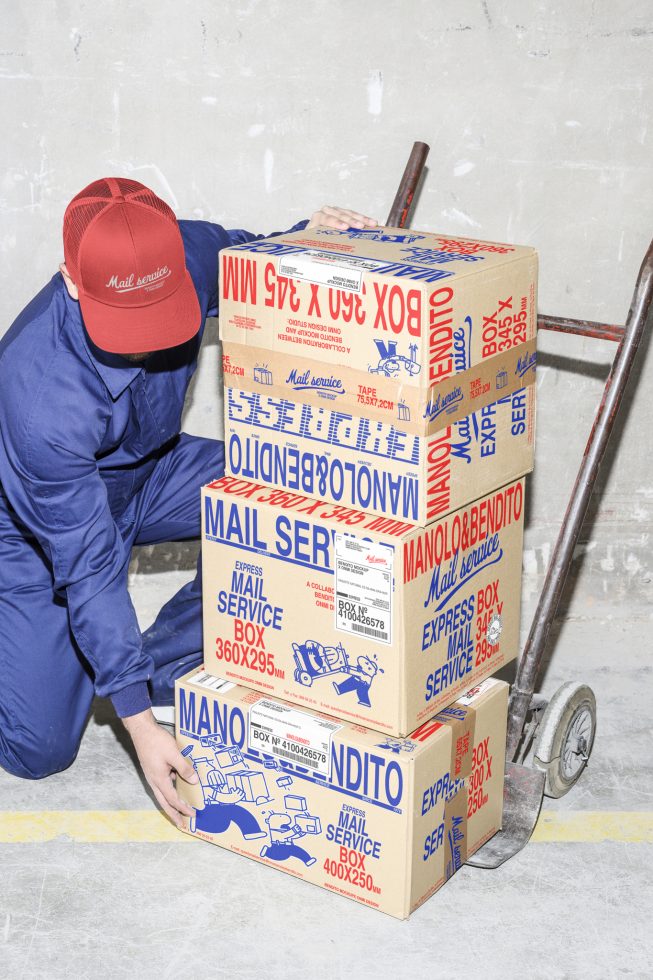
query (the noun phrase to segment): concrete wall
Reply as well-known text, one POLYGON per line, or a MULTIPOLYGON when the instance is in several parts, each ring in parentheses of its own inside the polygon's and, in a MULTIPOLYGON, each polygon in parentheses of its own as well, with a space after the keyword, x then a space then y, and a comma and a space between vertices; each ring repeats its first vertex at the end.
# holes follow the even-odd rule
MULTIPOLYGON (((126 174, 147 183, 170 202, 180 217, 195 216, 262 232, 285 227, 323 203, 348 204, 384 220, 414 138, 432 144, 429 171, 412 221, 413 227, 535 245, 541 255, 541 312, 623 323, 641 259, 653 232, 653 169, 649 127, 652 100, 653 6, 650 1, 579 0, 571 5, 502 1, 366 0, 166 0, 93 4, 77 0, 15 0, 3 9, 0 49, 0 108, 4 138, 0 147, 0 248, 3 254, 0 333, 61 261, 60 226, 66 202, 91 179, 107 174, 126 174)), ((638 362, 639 389, 622 417, 583 540, 582 608, 605 599, 610 615, 649 614, 653 509, 651 451, 653 354, 648 348, 638 362)), ((542 334, 536 474, 533 478, 525 559, 527 589, 537 587, 577 468, 614 347, 605 343, 542 334)), ((210 332, 187 414, 188 430, 215 435, 220 423, 216 330, 210 332)))

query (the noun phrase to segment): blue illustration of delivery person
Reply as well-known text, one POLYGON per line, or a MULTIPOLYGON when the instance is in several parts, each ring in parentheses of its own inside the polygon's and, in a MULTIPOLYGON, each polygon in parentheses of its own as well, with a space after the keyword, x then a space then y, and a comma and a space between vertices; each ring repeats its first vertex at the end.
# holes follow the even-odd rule
MULTIPOLYGON (((189 745, 181 751, 183 756, 189 757, 197 773, 202 790, 205 804, 203 809, 197 810, 195 816, 190 819, 189 828, 192 834, 198 831, 214 834, 224 833, 233 822, 240 830, 244 839, 249 840, 267 836, 252 813, 239 803, 247 796, 242 786, 230 784, 229 775, 234 779, 250 774, 238 748, 217 743, 212 745, 214 758, 205 757, 192 757, 193 746, 189 745)), ((266 795, 260 799, 269 800, 266 787, 266 795)), ((203 745, 210 740, 201 739, 203 745)), ((260 773, 252 773, 252 775, 261 777, 260 773)))
POLYGON ((270 812, 265 821, 269 828, 271 844, 263 846, 260 855, 276 861, 285 861, 293 857, 297 858, 308 868, 317 860, 294 841, 308 835, 317 835, 321 833, 321 824, 319 818, 309 814, 305 797, 286 795, 284 802, 287 810, 292 812, 270 812))
POLYGON ((339 696, 353 690, 356 694, 359 704, 366 707, 371 707, 369 692, 371 684, 379 669, 377 663, 365 656, 358 656, 357 661, 357 667, 352 669, 350 675, 342 682, 333 682, 333 686, 339 696))

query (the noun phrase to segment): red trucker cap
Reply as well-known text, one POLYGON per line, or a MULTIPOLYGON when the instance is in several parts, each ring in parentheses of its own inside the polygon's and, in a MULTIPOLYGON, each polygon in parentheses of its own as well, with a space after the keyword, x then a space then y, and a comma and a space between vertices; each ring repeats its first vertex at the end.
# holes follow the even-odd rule
POLYGON ((200 328, 201 312, 195 288, 186 266, 183 242, 175 215, 167 204, 141 183, 126 178, 103 178, 90 184, 74 197, 66 209, 63 225, 64 253, 67 269, 78 289, 81 309, 88 334, 96 346, 111 353, 128 354, 154 351, 179 345, 193 337, 200 328))

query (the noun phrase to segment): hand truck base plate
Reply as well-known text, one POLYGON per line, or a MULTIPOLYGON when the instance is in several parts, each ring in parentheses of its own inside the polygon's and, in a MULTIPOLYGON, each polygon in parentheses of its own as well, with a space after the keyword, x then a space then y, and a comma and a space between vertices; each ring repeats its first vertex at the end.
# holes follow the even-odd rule
POLYGON ((532 834, 538 819, 543 797, 545 781, 545 773, 519 764, 507 762, 504 783, 503 828, 465 862, 473 867, 496 868, 513 856, 525 846, 532 834))

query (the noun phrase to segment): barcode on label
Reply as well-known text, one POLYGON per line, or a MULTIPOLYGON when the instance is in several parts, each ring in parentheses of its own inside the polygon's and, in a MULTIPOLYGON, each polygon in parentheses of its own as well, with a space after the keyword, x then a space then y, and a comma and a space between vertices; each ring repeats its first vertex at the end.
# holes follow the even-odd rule
POLYGON ((301 766, 309 768, 318 769, 320 764, 316 761, 285 750, 280 747, 276 747, 274 750, 275 755, 286 758, 301 766))
POLYGON ((334 604, 335 630, 364 637, 371 642, 392 644, 393 573, 394 553, 393 548, 381 542, 367 541, 348 533, 335 535, 335 588, 336 600, 334 604))
POLYGON ((206 687, 216 692, 224 692, 236 686, 231 682, 226 680, 209 674, 205 670, 201 670, 195 675, 188 682, 196 685, 206 687))
POLYGON ((388 641, 388 634, 386 631, 378 630, 354 622, 350 624, 351 630, 368 636, 388 641))
POLYGON ((209 676, 204 676, 202 677, 198 676, 194 682, 199 685, 210 686, 216 686, 215 679, 209 676))

